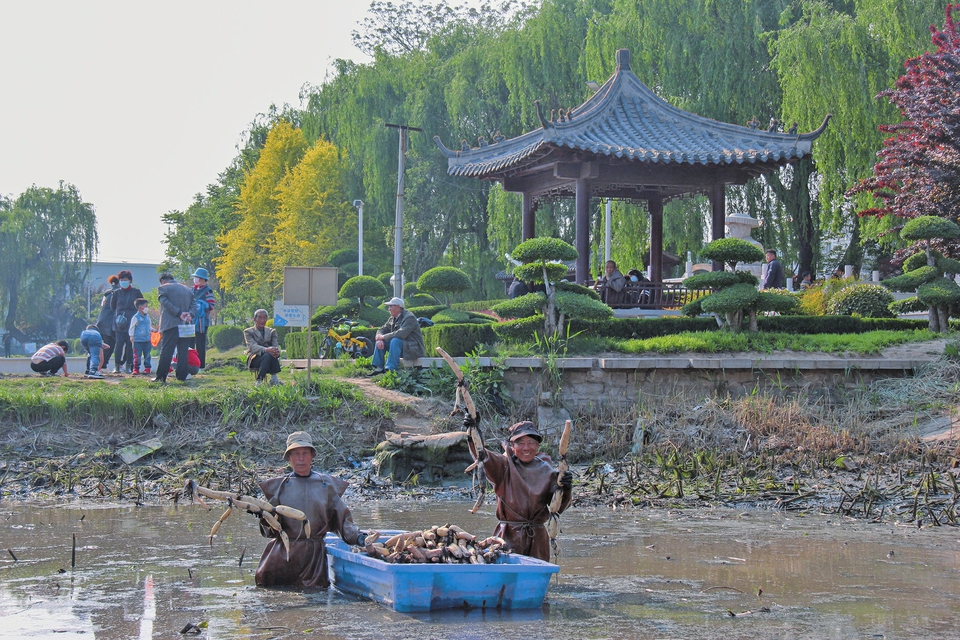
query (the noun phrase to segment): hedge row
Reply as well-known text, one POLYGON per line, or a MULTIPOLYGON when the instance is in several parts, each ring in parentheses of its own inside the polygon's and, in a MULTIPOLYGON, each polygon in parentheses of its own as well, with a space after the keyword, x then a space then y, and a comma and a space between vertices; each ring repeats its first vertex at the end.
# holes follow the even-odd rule
POLYGON ((480 312, 489 311, 496 303, 504 302, 507 298, 503 298, 490 300, 454 303, 450 305, 450 308, 461 311, 467 311, 480 312))
POLYGON ((801 334, 808 334, 825 333, 830 334, 859 333, 882 330, 902 330, 909 331, 928 328, 928 321, 923 319, 889 318, 862 318, 850 316, 768 316, 758 318, 758 327, 759 331, 801 334))
MULTIPOLYGON (((927 320, 895 318, 861 318, 849 316, 763 316, 757 319, 759 331, 801 334, 829 334, 860 333, 879 330, 908 330, 923 329, 927 327, 927 320)), ((585 323, 572 320, 569 333, 582 332, 615 339, 644 339, 689 332, 715 331, 719 328, 714 317, 664 317, 660 318, 614 318, 603 322, 585 323)), ((532 341, 534 332, 542 331, 543 319, 539 316, 495 324, 493 329, 499 339, 506 342, 532 341)))
MULTIPOLYGON (((586 332, 595 335, 617 339, 643 339, 685 332, 710 331, 719 329, 716 321, 712 318, 662 317, 664 318, 612 318, 604 321, 590 323, 580 322, 575 319, 570 323, 570 333, 586 332)), ((496 324, 492 327, 502 341, 513 342, 532 340, 534 332, 543 332, 543 316, 536 316, 496 324)))
POLYGON ((422 329, 425 346, 426 357, 437 357, 436 348, 441 347, 452 356, 457 357, 464 356, 471 352, 480 344, 492 344, 497 342, 497 335, 494 330, 495 325, 489 323, 479 324, 472 323, 468 324, 440 324, 422 329))

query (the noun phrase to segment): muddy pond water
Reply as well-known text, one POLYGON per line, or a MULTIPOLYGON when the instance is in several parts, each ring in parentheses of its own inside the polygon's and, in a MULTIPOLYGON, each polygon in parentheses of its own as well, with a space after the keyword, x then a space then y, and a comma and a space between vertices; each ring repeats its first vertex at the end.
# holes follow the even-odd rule
MULTIPOLYGON (((752 510, 628 511, 573 509, 563 517, 561 572, 552 582, 543 608, 524 611, 452 611, 428 614, 402 614, 336 590, 308 592, 256 589, 253 574, 264 543, 251 516, 231 516, 210 548, 207 535, 221 510, 208 511, 197 505, 131 507, 78 505, 32 506, 0 504, 0 638, 176 638, 189 623, 200 626, 203 638, 668 638, 960 638, 960 530, 947 527, 917 528, 870 524, 846 519, 752 510), (76 535, 75 567, 70 567, 76 535)), ((358 505, 353 512, 362 529, 412 529, 451 522, 477 533, 491 531, 495 520, 489 504, 477 515, 467 514, 467 502, 380 501, 358 505)))

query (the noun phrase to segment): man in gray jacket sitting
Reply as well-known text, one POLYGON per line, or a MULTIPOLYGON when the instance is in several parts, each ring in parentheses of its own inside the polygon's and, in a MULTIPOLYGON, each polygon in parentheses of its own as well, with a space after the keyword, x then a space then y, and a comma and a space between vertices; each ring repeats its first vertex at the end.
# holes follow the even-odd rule
POLYGON ((423 338, 417 317, 411 312, 404 309, 404 301, 398 297, 394 297, 386 303, 386 307, 391 317, 377 332, 373 361, 374 371, 368 375, 373 376, 395 370, 399 367, 401 357, 405 359, 417 359, 425 356, 425 348, 423 338), (386 351, 386 363, 384 355, 386 351))

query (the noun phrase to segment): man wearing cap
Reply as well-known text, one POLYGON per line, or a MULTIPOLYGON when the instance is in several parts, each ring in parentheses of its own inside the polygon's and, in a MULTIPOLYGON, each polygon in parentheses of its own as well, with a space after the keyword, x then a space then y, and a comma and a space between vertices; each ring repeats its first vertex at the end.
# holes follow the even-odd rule
POLYGON ((425 348, 423 338, 417 317, 411 312, 404 309, 404 301, 398 297, 394 297, 386 303, 386 307, 391 317, 377 332, 373 361, 374 371, 368 375, 373 376, 398 369, 401 357, 405 359, 417 359, 425 356, 425 348), (388 354, 384 363, 384 352, 388 354))
MULTIPOLYGON (((505 455, 485 449, 485 456, 482 462, 487 479, 493 484, 498 501, 496 512, 499 522, 494 534, 504 539, 514 552, 547 561, 551 558, 549 538, 545 525, 549 518, 548 507, 556 491, 562 491, 561 513, 570 505, 573 477, 570 471, 565 472, 558 485, 558 471, 547 456, 537 452, 542 438, 532 422, 524 421, 515 424, 510 428, 508 441, 503 443, 505 455)), ((468 428, 473 425, 473 419, 469 417, 463 422, 468 428)), ((473 443, 469 442, 471 453, 477 458, 473 443)))
POLYGON ((215 298, 212 290, 208 285, 209 274, 207 269, 200 267, 192 274, 193 282, 193 293, 197 306, 197 316, 195 320, 196 327, 195 331, 194 346, 200 361, 201 371, 205 366, 205 359, 207 330, 215 314, 214 308, 215 298))
POLYGON ((261 535, 271 538, 263 553, 255 575, 256 584, 263 587, 276 586, 312 587, 327 588, 329 584, 324 536, 332 530, 348 544, 362 544, 366 535, 354 524, 350 510, 341 498, 348 484, 337 478, 312 471, 312 464, 316 451, 309 433, 298 431, 288 435, 284 457, 293 469, 290 473, 261 482, 260 486, 267 500, 275 506, 281 504, 301 510, 309 521, 310 535, 307 539, 305 523, 282 515, 278 518, 290 541, 289 556, 279 534, 260 518, 261 535))

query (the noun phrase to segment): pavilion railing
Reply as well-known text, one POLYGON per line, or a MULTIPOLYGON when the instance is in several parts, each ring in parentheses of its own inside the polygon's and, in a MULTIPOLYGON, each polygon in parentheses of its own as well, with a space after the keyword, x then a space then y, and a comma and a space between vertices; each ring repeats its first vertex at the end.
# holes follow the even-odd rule
POLYGON ((687 303, 711 293, 711 289, 689 289, 677 283, 654 284, 649 282, 641 283, 629 282, 621 292, 599 290, 601 297, 612 308, 618 308, 664 310, 672 310, 679 309, 687 303))

